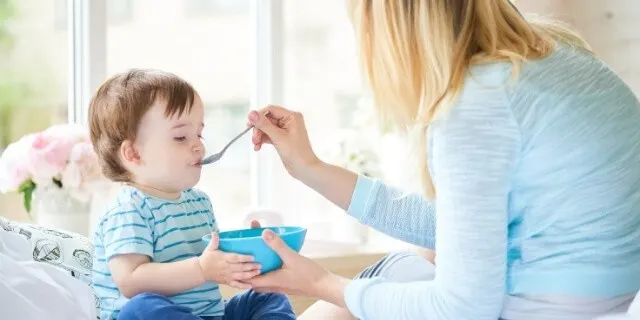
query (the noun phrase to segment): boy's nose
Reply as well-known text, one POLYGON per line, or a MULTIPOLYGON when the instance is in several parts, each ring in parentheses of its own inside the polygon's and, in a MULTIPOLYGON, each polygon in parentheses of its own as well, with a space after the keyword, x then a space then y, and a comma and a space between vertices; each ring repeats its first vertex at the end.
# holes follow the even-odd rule
POLYGON ((193 151, 197 153, 204 153, 204 144, 200 141, 193 145, 193 151))

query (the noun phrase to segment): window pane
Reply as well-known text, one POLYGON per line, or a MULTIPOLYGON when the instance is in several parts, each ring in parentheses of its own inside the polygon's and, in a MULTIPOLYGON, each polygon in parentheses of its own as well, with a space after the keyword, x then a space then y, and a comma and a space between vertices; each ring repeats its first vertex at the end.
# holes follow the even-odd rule
POLYGON ((209 16, 219 14, 223 15, 233 13, 241 13, 248 14, 249 8, 249 0, 184 0, 184 9, 185 15, 191 18, 202 16, 209 16))
MULTIPOLYGON (((343 1, 286 0, 284 9, 285 23, 285 91, 284 98, 285 106, 299 110, 304 114, 314 149, 324 160, 333 160, 328 157, 335 148, 343 129, 352 127, 354 114, 361 98, 361 79, 352 29, 346 13, 346 7, 343 1)), ((290 178, 283 169, 275 173, 276 184, 275 189, 280 191, 275 193, 277 207, 283 210, 289 219, 311 227, 309 233, 311 237, 319 237, 344 238, 349 232, 342 232, 334 226, 345 227, 344 213, 319 195, 290 178), (295 197, 284 195, 295 192, 295 197)))
MULTIPOLYGON (((186 7, 193 5, 192 1, 173 1, 131 0, 131 14, 127 24, 109 24, 107 31, 107 75, 131 68, 155 68, 174 73, 189 81, 198 91, 205 105, 206 119, 205 144, 209 153, 217 152, 233 137, 245 128, 249 105, 250 83, 250 21, 247 1, 237 1, 247 6, 244 10, 229 9, 229 5, 220 5, 223 1, 213 1, 208 12, 195 12, 186 7)), ((214 203, 214 207, 222 228, 228 228, 233 225, 250 201, 250 190, 249 159, 251 150, 248 135, 228 149, 224 157, 216 164, 205 167, 198 187, 208 193, 214 203)), ((113 5, 109 0, 107 6, 113 5)))
MULTIPOLYGON (((123 24, 127 23, 131 20, 133 12, 133 0, 107 0, 108 5, 107 8, 107 23, 112 25, 123 24)), ((55 6, 54 25, 55 29, 65 30, 67 27, 67 21, 68 17, 67 12, 69 2, 66 0, 53 0, 55 6)))
MULTIPOLYGON (((67 32, 56 27, 62 15, 66 16, 66 11, 60 10, 56 5, 57 1, 21 0, 0 0, 0 154, 12 142, 29 133, 40 131, 55 123, 63 123, 67 121, 67 32)), ((0 194, 0 215, 14 220, 27 220, 28 217, 22 206, 21 196, 16 193, 0 194)))

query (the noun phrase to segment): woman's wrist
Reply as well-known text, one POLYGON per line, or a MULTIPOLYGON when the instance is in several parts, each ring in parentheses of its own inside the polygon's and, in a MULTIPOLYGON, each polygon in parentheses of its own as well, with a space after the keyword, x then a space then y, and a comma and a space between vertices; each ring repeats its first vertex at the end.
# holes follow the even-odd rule
POLYGON ((315 296, 320 299, 331 303, 337 306, 347 308, 344 296, 347 285, 352 281, 346 278, 330 273, 329 272, 326 276, 321 279, 316 287, 316 292, 315 296))
POLYGON ((307 185, 312 181, 320 174, 322 174, 323 167, 327 167, 327 164, 315 156, 314 158, 307 161, 303 165, 298 168, 293 172, 291 172, 291 176, 295 179, 307 185))

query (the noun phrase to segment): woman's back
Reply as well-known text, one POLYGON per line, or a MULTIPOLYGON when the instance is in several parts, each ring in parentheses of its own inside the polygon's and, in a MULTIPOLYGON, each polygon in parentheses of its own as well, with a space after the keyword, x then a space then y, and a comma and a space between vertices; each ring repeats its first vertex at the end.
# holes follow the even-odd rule
MULTIPOLYGON (((437 217, 436 248, 438 255, 438 277, 466 301, 477 300, 483 294, 487 307, 499 299, 494 294, 503 291, 508 295, 503 311, 503 317, 519 319, 534 316, 538 319, 554 319, 553 314, 569 319, 569 315, 600 315, 628 304, 640 285, 640 102, 618 76, 599 60, 586 52, 559 44, 553 54, 541 60, 532 60, 522 65, 516 78, 511 78, 511 64, 502 62, 472 66, 456 104, 431 124, 429 138, 429 167, 436 191, 435 212, 437 217), (506 283, 501 282, 506 273, 506 283)), ((466 314, 461 305, 455 308, 462 314, 466 314)))
POLYGON ((506 87, 506 97, 521 135, 520 148, 509 198, 509 227, 507 291, 511 294, 530 293, 540 291, 576 296, 609 297, 637 290, 640 286, 640 103, 631 91, 614 72, 591 54, 566 46, 560 46, 554 54, 546 58, 523 65, 517 80, 506 87))

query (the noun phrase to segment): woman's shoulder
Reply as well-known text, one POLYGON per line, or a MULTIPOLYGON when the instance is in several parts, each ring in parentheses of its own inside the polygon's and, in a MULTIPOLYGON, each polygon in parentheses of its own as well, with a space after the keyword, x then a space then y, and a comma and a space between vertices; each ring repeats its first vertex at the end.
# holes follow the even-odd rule
POLYGON ((615 71, 593 54, 583 49, 574 47, 559 42, 554 52, 545 58, 526 61, 518 65, 508 62, 495 62, 470 66, 460 98, 460 104, 475 103, 488 99, 504 103, 518 119, 547 118, 553 115, 564 117, 569 115, 580 116, 582 121, 587 121, 583 118, 598 114, 607 109, 602 107, 609 105, 619 111, 631 110, 638 107, 637 99, 629 87, 615 71), (592 111, 575 114, 579 110, 588 110, 592 111))
POLYGON ((577 88, 588 86, 600 86, 623 85, 622 81, 615 71, 593 54, 583 49, 574 47, 567 44, 559 43, 551 54, 543 58, 526 60, 515 64, 509 61, 498 61, 474 64, 469 67, 463 91, 469 91, 484 90, 497 87, 508 90, 527 89, 540 92, 547 92, 568 91, 573 91, 577 88))
POLYGON ((554 53, 546 58, 528 61, 523 65, 521 73, 519 77, 519 85, 549 92, 577 92, 584 91, 589 92, 594 89, 602 89, 625 85, 617 73, 604 62, 592 53, 588 52, 583 49, 574 47, 566 44, 559 43, 554 53))

